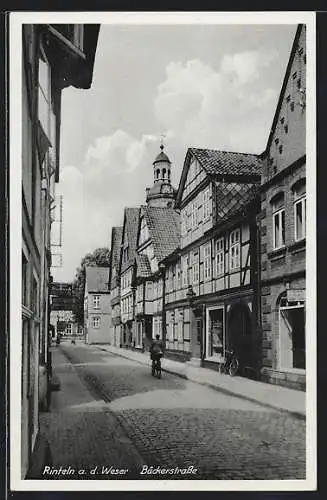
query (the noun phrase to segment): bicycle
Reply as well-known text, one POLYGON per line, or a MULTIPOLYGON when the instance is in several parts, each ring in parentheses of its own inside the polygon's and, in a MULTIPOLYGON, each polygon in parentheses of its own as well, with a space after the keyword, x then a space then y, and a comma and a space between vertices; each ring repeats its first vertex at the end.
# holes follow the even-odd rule
POLYGON ((162 373, 161 366, 161 360, 162 354, 156 354, 158 355, 153 355, 152 362, 151 373, 152 371, 152 376, 156 376, 159 380, 161 377, 161 371, 162 373))
POLYGON ((224 373, 231 375, 229 376, 233 376, 238 372, 239 366, 239 362, 233 350, 226 350, 225 360, 222 366, 224 373))

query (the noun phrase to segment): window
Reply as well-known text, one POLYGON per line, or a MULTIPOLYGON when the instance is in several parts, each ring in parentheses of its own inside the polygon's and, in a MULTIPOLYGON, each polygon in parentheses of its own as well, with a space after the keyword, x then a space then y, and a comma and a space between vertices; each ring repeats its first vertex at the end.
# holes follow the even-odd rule
POLYGON ((195 229, 197 227, 198 223, 198 207, 197 202, 193 202, 191 206, 191 225, 192 229, 195 229))
POLYGON ((216 276, 218 276, 224 274, 224 238, 221 238, 216 241, 216 276))
POLYGON ((66 333, 67 335, 71 335, 72 333, 72 323, 67 323, 66 328, 66 333))
POLYGON ((25 257, 24 253, 22 253, 22 303, 25 305, 27 305, 27 285, 28 281, 27 277, 28 269, 28 263, 26 258, 25 257))
POLYGON ((94 295, 93 298, 93 305, 94 309, 98 309, 99 308, 99 304, 100 296, 98 295, 94 295))
POLYGON ((211 214, 211 208, 210 191, 210 187, 208 187, 203 193, 203 216, 204 220, 208 218, 211 214))
POLYGON ((187 255, 182 257, 182 285, 184 286, 188 286, 188 257, 187 255))
POLYGON ((230 233, 230 270, 232 270, 236 269, 240 267, 240 231, 241 230, 237 229, 230 233))
POLYGON ((192 256, 192 280, 193 284, 194 284, 198 283, 199 279, 199 256, 198 252, 194 252, 192 256))
POLYGON ((272 203, 273 221, 273 248, 276 249, 283 247, 285 244, 285 209, 283 208, 284 204, 284 194, 275 197, 272 203))
POLYGON ((177 328, 177 332, 178 342, 181 343, 183 342, 183 311, 180 311, 179 314, 177 328))
POLYGON ((185 235, 186 231, 187 231, 186 226, 186 214, 184 210, 181 214, 181 232, 182 236, 185 235))
POLYGON ((180 289, 181 287, 181 266, 179 262, 176 265, 176 289, 180 289))
POLYGON ((211 241, 204 246, 204 280, 206 281, 211 279, 211 241))
POLYGON ((172 342, 174 339, 174 313, 173 311, 170 315, 170 319, 168 323, 168 329, 167 334, 168 340, 172 342))
POLYGON ((93 316, 92 321, 92 327, 95 328, 100 328, 100 317, 98 316, 93 316))
POLYGON ((304 181, 299 181, 301 182, 297 183, 295 188, 293 188, 294 198, 294 220, 295 238, 295 242, 305 238, 306 234, 306 187, 304 181))

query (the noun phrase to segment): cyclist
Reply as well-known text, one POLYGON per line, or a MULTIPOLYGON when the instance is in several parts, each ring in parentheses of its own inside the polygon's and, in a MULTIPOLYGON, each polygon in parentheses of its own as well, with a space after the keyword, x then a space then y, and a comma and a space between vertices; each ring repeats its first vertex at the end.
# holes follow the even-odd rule
POLYGON ((163 355, 163 351, 164 347, 163 348, 163 343, 160 339, 160 336, 157 334, 155 339, 153 340, 152 341, 150 348, 150 354, 152 362, 152 373, 154 374, 155 370, 156 362, 159 368, 160 366, 161 368, 161 364, 160 360, 163 355))

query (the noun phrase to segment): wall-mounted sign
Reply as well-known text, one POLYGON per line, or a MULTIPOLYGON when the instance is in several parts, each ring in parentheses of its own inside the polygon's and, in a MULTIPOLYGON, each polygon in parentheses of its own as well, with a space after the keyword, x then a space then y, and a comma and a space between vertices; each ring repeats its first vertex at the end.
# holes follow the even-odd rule
POLYGON ((305 300, 305 289, 288 289, 287 292, 287 301, 290 302, 304 302, 305 300))

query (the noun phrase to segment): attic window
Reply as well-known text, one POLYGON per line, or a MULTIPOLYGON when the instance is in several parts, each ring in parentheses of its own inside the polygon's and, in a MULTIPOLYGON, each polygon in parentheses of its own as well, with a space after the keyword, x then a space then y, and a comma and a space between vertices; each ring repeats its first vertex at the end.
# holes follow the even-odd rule
POLYGON ((291 98, 289 94, 286 98, 286 101, 289 102, 290 102, 290 98, 291 98))
POLYGON ((300 77, 297 81, 297 88, 300 89, 301 87, 301 81, 300 77))
POLYGON ((283 151, 283 147, 281 144, 279 147, 279 152, 281 155, 283 151))
POLYGON ((284 127, 284 130, 287 135, 288 132, 288 127, 287 123, 284 127))
POLYGON ((294 102, 291 102, 291 103, 290 107, 292 112, 294 111, 294 102))
POLYGON ((273 163, 273 158, 269 158, 269 165, 271 166, 273 163))
POLYGON ((275 144, 278 145, 279 141, 279 138, 276 138, 275 140, 275 144))
POLYGON ((301 47, 298 52, 300 56, 303 54, 303 47, 301 47))
POLYGON ((282 117, 280 120, 281 124, 284 124, 285 120, 285 117, 282 117))
POLYGON ((294 72, 292 76, 292 77, 294 81, 297 77, 297 72, 294 72))

